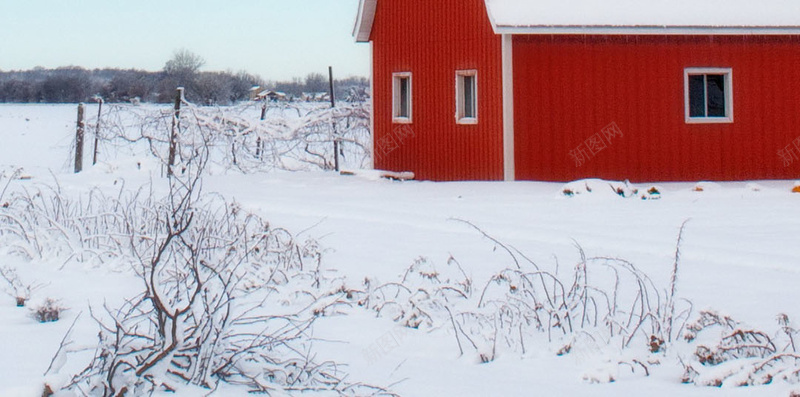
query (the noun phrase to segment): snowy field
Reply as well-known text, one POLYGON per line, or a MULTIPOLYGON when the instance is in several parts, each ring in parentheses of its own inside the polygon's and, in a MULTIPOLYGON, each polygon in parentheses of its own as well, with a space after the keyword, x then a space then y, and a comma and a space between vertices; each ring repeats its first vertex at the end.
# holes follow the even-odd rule
MULTIPOLYGON (((320 308, 302 343, 316 362, 336 362, 348 382, 374 385, 403 396, 787 396, 800 389, 794 327, 800 319, 800 194, 791 193, 795 181, 765 181, 733 183, 667 183, 656 186, 659 193, 640 198, 652 185, 638 183, 634 197, 622 197, 613 190, 626 185, 590 180, 570 184, 526 182, 400 182, 374 178, 370 172, 350 177, 323 171, 248 173, 217 166, 202 181, 202 197, 223 199, 289 232, 303 250, 313 245, 317 277, 325 279, 310 291, 316 296, 336 297, 336 304, 320 308), (558 309, 575 312, 587 307, 602 318, 603 299, 619 290, 620 325, 581 328, 554 323, 552 311, 538 333, 531 317, 548 312, 540 291, 515 282, 520 269, 541 278, 547 300, 579 296, 576 307, 558 309), (700 364, 695 353, 702 338, 688 342, 684 336, 705 309, 736 320, 730 328, 710 326, 705 335, 723 362, 700 364), (629 322, 644 298, 657 297, 639 330, 629 322), (607 269, 635 266, 637 277, 626 278, 620 269, 616 288, 607 269), (679 232, 684 221, 674 296, 670 292, 679 232), (670 302, 675 306, 673 328, 665 333, 663 319, 670 302), (668 340, 652 350, 645 327, 668 340), (576 294, 561 292, 541 275, 557 279, 576 294), (686 384, 686 365, 699 372, 686 384), (738 345, 725 337, 744 331, 738 345), (326 288, 344 291, 340 296, 321 292, 326 288), (778 314, 784 314, 790 320, 779 325, 778 314), (752 370, 763 363, 771 370, 752 370), (581 194, 564 195, 565 188, 581 194)), ((105 260, 69 251, 70 243, 43 250, 39 257, 22 255, 4 239, 0 251, 0 268, 13 270, 23 284, 34 287, 26 307, 16 307, 13 286, 0 278, 0 319, 0 396, 40 396, 47 382, 59 396, 83 395, 79 389, 57 391, 89 363, 97 345, 99 328, 88 308, 97 316, 104 304, 113 310, 143 291, 143 283, 129 260, 105 260), (58 321, 38 323, 30 312, 47 298, 55 298, 64 309, 58 321), (66 353, 58 348, 74 323, 66 353)), ((167 183, 159 164, 147 154, 101 149, 100 162, 79 174, 71 174, 75 105, 0 105, 0 205, 13 195, 58 190, 60 197, 84 200, 92 189, 113 197, 142 188, 157 197, 167 194, 167 183)), ((247 395, 248 387, 220 383, 216 390, 186 386, 181 378, 165 375, 164 381, 183 395, 247 395)), ((294 294, 271 297, 283 307, 263 310, 300 311, 310 303, 294 294)), ((276 391, 268 395, 299 395, 300 390, 276 391)), ((287 292, 292 281, 274 289, 287 292)))

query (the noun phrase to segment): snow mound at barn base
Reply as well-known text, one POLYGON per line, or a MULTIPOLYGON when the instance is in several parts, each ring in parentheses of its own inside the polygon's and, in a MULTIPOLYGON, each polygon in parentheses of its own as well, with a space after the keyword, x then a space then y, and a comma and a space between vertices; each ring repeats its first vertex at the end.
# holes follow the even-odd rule
POLYGON ((627 181, 610 181, 599 179, 584 179, 567 183, 561 189, 560 194, 565 197, 587 196, 609 198, 639 198, 643 200, 647 200, 660 199, 662 190, 658 187, 652 185, 636 186, 627 181))

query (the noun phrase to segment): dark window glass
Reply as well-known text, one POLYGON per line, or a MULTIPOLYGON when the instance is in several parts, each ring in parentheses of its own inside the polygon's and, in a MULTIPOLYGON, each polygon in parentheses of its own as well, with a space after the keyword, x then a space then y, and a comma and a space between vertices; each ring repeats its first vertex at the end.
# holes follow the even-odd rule
POLYGON ((707 87, 707 117, 725 117, 725 87, 724 85, 725 75, 706 75, 707 87))
POLYGON ((399 79, 400 101, 400 105, 398 117, 409 118, 409 79, 406 77, 402 77, 399 79))
POLYGON ((705 75, 689 75, 689 95, 690 117, 706 117, 705 108, 706 103, 705 92, 705 75))
POLYGON ((463 79, 464 101, 463 105, 464 113, 465 118, 475 118, 475 76, 464 76, 463 79))

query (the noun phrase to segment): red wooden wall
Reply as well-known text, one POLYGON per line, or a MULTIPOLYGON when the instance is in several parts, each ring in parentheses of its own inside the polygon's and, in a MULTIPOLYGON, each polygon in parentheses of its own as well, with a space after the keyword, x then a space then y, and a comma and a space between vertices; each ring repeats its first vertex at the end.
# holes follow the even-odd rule
POLYGON ((800 36, 727 36, 515 36, 513 44, 514 62, 516 178, 528 180, 566 181, 589 177, 643 181, 785 179, 800 178, 800 160, 786 167, 777 152, 800 137, 800 36), (733 83, 734 122, 730 124, 686 124, 684 109, 684 71, 686 67, 732 67, 733 83), (578 167, 568 153, 612 122, 618 126, 624 136, 612 138, 605 148, 578 167))
POLYGON ((502 145, 502 116, 501 39, 492 32, 483 0, 417 0, 395 1, 378 1, 374 23, 370 39, 373 43, 373 84, 375 147, 375 168, 399 171, 413 171, 418 179, 437 180, 495 180, 503 178, 502 145), (455 121, 455 70, 477 69, 478 73, 478 125, 458 125, 455 121), (392 124, 392 72, 412 72, 413 124, 392 124))

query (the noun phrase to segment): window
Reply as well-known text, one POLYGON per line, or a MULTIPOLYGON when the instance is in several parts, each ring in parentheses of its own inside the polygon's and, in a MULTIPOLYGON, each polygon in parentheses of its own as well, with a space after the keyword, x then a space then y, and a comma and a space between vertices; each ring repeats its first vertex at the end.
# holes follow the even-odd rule
POLYGON ((465 70, 463 71, 456 71, 456 122, 460 124, 477 124, 477 71, 473 70, 465 70))
POLYGON ((412 80, 410 72, 393 73, 393 122, 398 123, 412 123, 412 80))
POLYGON ((684 73, 685 83, 685 118, 687 123, 733 123, 733 107, 732 72, 730 68, 687 68, 684 73))

